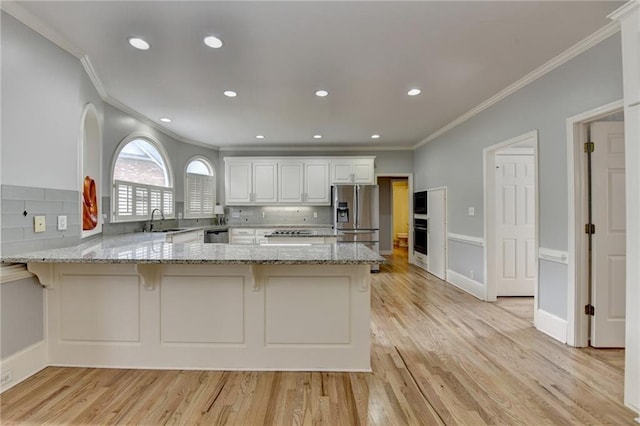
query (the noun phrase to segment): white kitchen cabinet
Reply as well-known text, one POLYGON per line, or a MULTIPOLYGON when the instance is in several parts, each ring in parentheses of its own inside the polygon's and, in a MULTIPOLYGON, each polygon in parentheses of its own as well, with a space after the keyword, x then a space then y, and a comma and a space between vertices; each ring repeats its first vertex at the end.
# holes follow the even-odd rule
POLYGON ((225 200, 227 205, 248 205, 255 204, 260 205, 273 204, 277 203, 277 162, 272 160, 247 160, 225 159, 225 200))
POLYGON ((275 229, 264 229, 260 228, 262 229, 256 229, 255 232, 255 243, 258 244, 264 244, 268 243, 269 239, 264 236, 271 234, 275 232, 275 229))
POLYGON ((278 162, 278 178, 279 186, 278 201, 280 204, 325 205, 330 205, 329 161, 327 160, 308 160, 286 160, 278 162))
POLYGON ((374 161, 375 157, 226 157, 225 162, 225 186, 226 204, 231 206, 280 204, 281 205, 331 205, 331 184, 375 184, 374 161))
POLYGON ((331 161, 331 184, 374 184, 375 177, 374 172, 374 157, 359 158, 347 157, 342 158, 333 158, 331 161))
POLYGON ((256 244, 263 244, 269 241, 265 236, 273 233, 276 229, 262 228, 257 229, 253 228, 230 228, 230 244, 247 244, 251 245, 256 244))
POLYGON ((330 164, 328 160, 307 160, 304 165, 304 191, 303 200, 305 204, 316 205, 331 205, 330 164))
POLYGON ((251 228, 229 228, 229 244, 248 244, 252 245, 255 244, 255 229, 251 228))
POLYGON ((280 204, 302 204, 304 196, 304 173, 305 165, 303 161, 287 161, 278 163, 278 176, 279 188, 278 199, 280 204))
POLYGON ((165 241, 169 243, 177 243, 200 242, 204 242, 204 230, 194 230, 194 231, 171 233, 168 233, 165 238, 165 241))
POLYGON ((225 159, 225 201, 227 205, 244 205, 251 204, 253 191, 252 186, 252 163, 248 161, 236 161, 230 162, 225 159))

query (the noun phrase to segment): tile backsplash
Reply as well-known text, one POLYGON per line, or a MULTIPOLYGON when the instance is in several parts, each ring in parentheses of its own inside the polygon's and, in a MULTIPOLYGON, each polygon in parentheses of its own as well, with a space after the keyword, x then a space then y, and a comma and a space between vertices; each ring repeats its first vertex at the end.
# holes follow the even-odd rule
MULTIPOLYGON (((7 185, 0 185, 2 222, 1 223, 1 255, 10 255, 31 251, 64 247, 79 244, 81 239, 80 196, 79 191, 7 185), (41 233, 34 233, 34 218, 38 214, 46 217, 46 231, 41 233), (67 231, 57 231, 57 218, 60 214, 67 216, 67 231)), ((230 225, 332 225, 332 210, 330 206, 226 206, 224 219, 230 225)), ((119 223, 110 223, 108 214, 103 225, 103 235, 112 235, 135 232, 141 232, 147 221, 119 223)), ((179 227, 215 225, 215 219, 166 219, 161 225, 165 227, 179 227)), ((110 197, 102 197, 102 214, 110 211, 110 197)), ((183 213, 184 202, 176 202, 176 212, 183 213)))
POLYGON ((22 252, 63 247, 78 244, 81 237, 81 231, 79 191, 7 185, 0 185, 2 208, 1 239, 1 249, 2 255, 10 255, 22 252), (45 216, 46 224, 45 232, 34 233, 34 219, 36 215, 45 216), (60 214, 67 216, 67 231, 57 231, 57 218, 60 214))
POLYGON ((227 224, 232 225, 287 225, 291 224, 296 225, 331 225, 333 221, 332 209, 331 206, 225 206, 227 224))

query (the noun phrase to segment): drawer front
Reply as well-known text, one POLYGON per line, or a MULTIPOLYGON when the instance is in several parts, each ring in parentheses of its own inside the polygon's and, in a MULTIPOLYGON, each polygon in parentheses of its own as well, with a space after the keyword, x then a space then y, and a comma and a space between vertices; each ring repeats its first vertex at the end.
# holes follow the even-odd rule
POLYGON ((254 236, 256 232, 256 230, 252 228, 231 228, 229 229, 230 235, 235 236, 235 235, 240 236, 254 236))

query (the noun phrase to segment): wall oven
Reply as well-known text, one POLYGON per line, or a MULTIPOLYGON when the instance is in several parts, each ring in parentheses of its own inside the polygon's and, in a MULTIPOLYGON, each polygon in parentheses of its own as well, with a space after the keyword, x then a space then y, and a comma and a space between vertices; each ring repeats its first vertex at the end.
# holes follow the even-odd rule
POLYGON ((427 244, 428 224, 428 220, 415 218, 414 221, 414 251, 427 255, 427 244))
POLYGON ((413 212, 415 214, 427 214, 427 191, 420 191, 414 193, 413 212))

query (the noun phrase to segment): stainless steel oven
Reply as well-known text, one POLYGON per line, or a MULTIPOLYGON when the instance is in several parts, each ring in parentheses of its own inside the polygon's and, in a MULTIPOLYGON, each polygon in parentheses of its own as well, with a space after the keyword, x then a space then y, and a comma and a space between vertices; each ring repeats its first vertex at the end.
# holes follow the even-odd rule
POLYGON ((427 246, 428 224, 428 220, 415 218, 414 221, 414 250, 427 256, 427 246))

